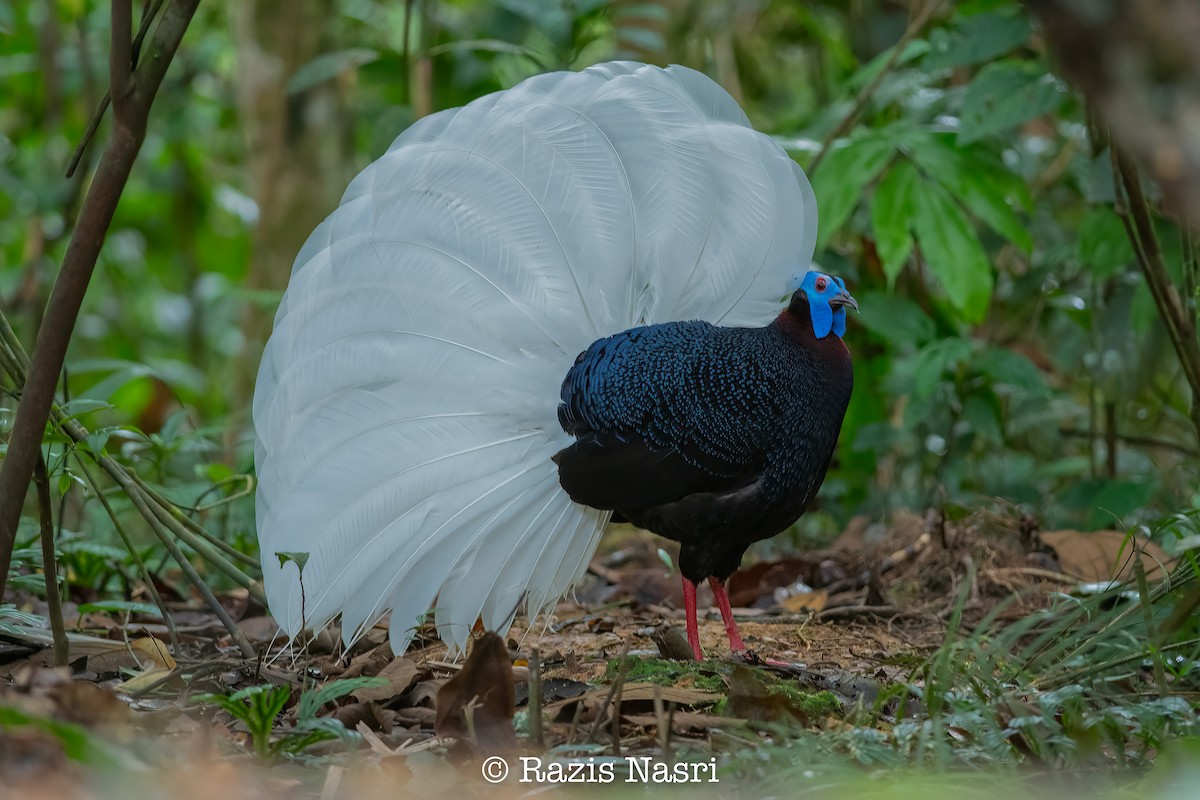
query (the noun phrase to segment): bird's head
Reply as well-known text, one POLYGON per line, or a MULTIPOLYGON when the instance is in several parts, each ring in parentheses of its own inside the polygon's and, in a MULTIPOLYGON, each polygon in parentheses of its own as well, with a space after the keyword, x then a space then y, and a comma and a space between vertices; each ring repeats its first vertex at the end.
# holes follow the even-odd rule
POLYGON ((815 271, 808 271, 803 276, 791 299, 789 310, 792 314, 802 314, 806 311, 810 315, 814 336, 821 340, 832 332, 839 337, 844 335, 846 327, 846 306, 858 311, 858 304, 848 292, 842 279, 815 271))

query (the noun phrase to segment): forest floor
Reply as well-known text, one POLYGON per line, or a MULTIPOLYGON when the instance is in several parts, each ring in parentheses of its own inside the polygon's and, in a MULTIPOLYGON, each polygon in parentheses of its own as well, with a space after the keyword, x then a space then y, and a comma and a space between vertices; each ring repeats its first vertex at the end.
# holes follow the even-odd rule
MULTIPOLYGON (((1028 522, 987 516, 951 523, 934 514, 900 515, 887 527, 856 519, 831 548, 796 558, 757 560, 731 578, 729 593, 749 653, 732 655, 716 609, 701 615, 701 637, 708 661, 690 662, 682 630, 682 597, 669 543, 625 527, 609 532, 583 583, 547 618, 518 618, 504 640, 481 635, 466 659, 452 657, 430 628, 423 630, 405 655, 394 658, 386 640, 386 619, 344 652, 336 628, 324 631, 299 652, 288 648, 270 618, 240 591, 221 598, 263 656, 255 664, 243 659, 216 617, 195 600, 178 596, 172 604, 178 646, 169 654, 163 620, 125 608, 122 614, 69 604, 70 667, 55 668, 46 635, 27 630, 0 629, 0 796, 321 797, 374 797, 405 791, 433 796, 503 790, 522 797, 544 788, 575 792, 597 783, 639 792, 686 773, 690 793, 725 797, 766 794, 774 777, 778 794, 840 797, 879 792, 881 776, 860 734, 874 734, 874 746, 896 752, 901 722, 929 718, 920 688, 946 642, 981 624, 997 629, 1045 609, 1055 599, 1131 568, 1126 537, 1119 533, 1036 532, 1028 522), (842 761, 788 747, 814 732, 842 761), (510 771, 498 788, 489 784, 485 757, 499 753, 510 771)), ((1147 578, 1155 581, 1171 564, 1166 554, 1147 546, 1140 553, 1147 578)), ((1019 733, 1014 711, 1002 732, 1019 752, 1038 748, 1019 733)), ((1008 793, 981 773, 959 773, 954 782, 1008 793)), ((1098 745, 1099 764, 1124 762, 1125 755, 1098 745)), ((933 774, 903 784, 924 793, 933 774)), ((950 727, 951 740, 979 735, 950 727)), ((702 610, 713 605, 706 586, 699 597, 702 610)), ((1031 793, 1030 777, 1011 778, 1031 793)))

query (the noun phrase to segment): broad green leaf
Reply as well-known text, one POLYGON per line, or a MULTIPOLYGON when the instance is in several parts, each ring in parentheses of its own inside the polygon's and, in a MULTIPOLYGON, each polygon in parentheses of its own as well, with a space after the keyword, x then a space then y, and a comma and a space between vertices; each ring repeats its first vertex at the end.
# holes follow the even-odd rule
POLYGON ((910 343, 921 344, 934 338, 936 331, 934 320, 914 301, 898 295, 880 292, 865 292, 856 297, 860 308, 859 320, 868 330, 890 343, 910 343))
POLYGON ((1037 477, 1053 478, 1066 477, 1074 478, 1088 473, 1091 469, 1091 459, 1085 455, 1080 456, 1068 456, 1040 464, 1035 473, 1037 477))
POLYGON ((365 48, 351 48, 335 52, 323 54, 296 70, 289 78, 287 84, 287 93, 291 95, 298 94, 345 72, 376 60, 380 57, 377 51, 365 48))
POLYGON ((924 259, 938 279, 951 303, 969 322, 980 322, 987 310, 993 286, 993 276, 991 264, 967 216, 939 184, 927 182, 915 193, 914 214, 914 226, 924 259))
POLYGON ((992 348, 987 350, 976 360, 975 367, 995 384, 1011 386, 1029 394, 1044 395, 1048 390, 1040 372, 1030 359, 1014 351, 1001 348, 992 348))
POLYGON ((833 150, 823 161, 811 178, 819 209, 818 247, 823 246, 831 234, 840 229, 860 200, 867 185, 876 178, 895 154, 894 142, 879 136, 867 136, 859 138, 851 138, 845 145, 833 150))
POLYGON ((989 392, 986 396, 982 394, 973 394, 966 398, 963 408, 963 416, 977 435, 987 442, 998 445, 1003 444, 1004 438, 1003 429, 995 397, 989 392))
POLYGON ((85 450, 95 455, 99 456, 104 454, 104 449, 115 427, 116 426, 106 426, 89 432, 81 445, 85 450))
POLYGON ((947 371, 955 368, 963 362, 969 359, 971 354, 969 341, 954 337, 935 341, 923 348, 916 356, 912 372, 914 384, 914 393, 918 398, 930 395, 947 371))
POLYGON ((59 409, 68 419, 72 419, 84 414, 95 411, 112 409, 114 407, 110 403, 103 401, 85 397, 80 397, 65 403, 59 409))
POLYGON ((82 604, 78 607, 81 613, 97 612, 112 613, 135 613, 162 618, 162 611, 156 606, 151 604, 128 601, 114 600, 103 600, 94 602, 82 604))
POLYGON ((125 557, 126 551, 103 543, 86 540, 76 540, 61 543, 60 548, 64 554, 72 555, 84 553, 106 559, 120 561, 125 557))
POLYGON ((117 764, 126 765, 129 760, 128 754, 109 749, 100 736, 93 737, 86 729, 73 723, 42 718, 28 714, 14 707, 0 706, 0 731, 17 730, 33 730, 44 731, 56 739, 67 757, 76 761, 116 769, 117 764))
POLYGON ((989 62, 1023 44, 1030 36, 1030 22, 1021 10, 1004 10, 960 18, 952 29, 936 29, 929 37, 930 51, 923 63, 924 68, 932 70, 989 62))
POLYGON ((315 744, 336 739, 354 740, 360 735, 348 730, 335 718, 325 717, 321 718, 305 720, 291 729, 281 738, 271 744, 270 752, 273 756, 284 755, 297 755, 315 744))
POLYGON ((302 721, 316 718, 318 713, 326 704, 364 688, 382 688, 389 685, 386 678, 374 676, 332 680, 302 693, 297 708, 297 720, 302 721))
POLYGON ((1009 196, 1022 203, 1028 196, 1028 190, 1022 179, 1003 167, 997 156, 993 156, 978 148, 958 148, 949 136, 935 135, 909 137, 907 142, 914 158, 926 173, 943 184, 972 215, 1027 253, 1032 250, 1032 237, 1009 203, 1009 196))
POLYGON ((1090 268, 1097 277, 1106 277, 1134 260, 1134 255, 1125 227, 1117 215, 1109 207, 1096 207, 1089 212, 1081 224, 1078 236, 1078 252, 1080 263, 1090 268))
POLYGON ((434 56, 451 52, 493 52, 526 57, 540 68, 548 71, 552 69, 539 54, 535 49, 495 39, 470 39, 453 41, 438 45, 429 49, 428 56, 434 56))
POLYGON ((958 140, 960 144, 966 144, 997 133, 1008 131, 1027 121, 1055 111, 1067 96, 1066 90, 1060 82, 1037 63, 1009 60, 991 64, 983 68, 969 84, 962 102, 958 140))
MULTIPOLYGON (((880 53, 863 67, 849 79, 848 84, 851 88, 859 88, 873 81, 891 58, 893 48, 888 48, 880 53)), ((909 41, 891 66, 893 71, 911 62, 915 59, 926 54, 930 51, 930 43, 923 39, 914 39, 909 41)))
POLYGON ((281 569, 285 564, 290 562, 296 564, 301 575, 310 555, 308 552, 286 552, 280 551, 275 554, 277 556, 281 569))
POLYGON ((877 250, 890 287, 909 258, 913 245, 913 240, 908 228, 912 213, 913 191, 918 182, 918 176, 911 162, 906 159, 898 159, 887 172, 874 191, 871 206, 871 217, 877 250))
POLYGON ((1058 501, 1065 509, 1074 510, 1084 515, 1083 525, 1089 530, 1111 527, 1120 520, 1147 504, 1154 495, 1155 487, 1152 482, 1093 478, 1070 482, 1059 495, 1058 501))

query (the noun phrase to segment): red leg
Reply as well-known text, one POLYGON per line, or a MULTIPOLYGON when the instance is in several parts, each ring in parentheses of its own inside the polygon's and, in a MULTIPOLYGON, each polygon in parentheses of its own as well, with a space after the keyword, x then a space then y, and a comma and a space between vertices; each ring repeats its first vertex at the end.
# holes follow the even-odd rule
POLYGON ((682 578, 684 596, 687 634, 688 640, 696 660, 700 662, 704 658, 699 638, 697 615, 696 584, 685 577, 682 578))
POLYGON ((724 582, 715 577, 709 577, 709 582, 720 610, 732 651, 736 652, 745 650, 746 648, 739 634, 727 594, 725 589, 724 582))

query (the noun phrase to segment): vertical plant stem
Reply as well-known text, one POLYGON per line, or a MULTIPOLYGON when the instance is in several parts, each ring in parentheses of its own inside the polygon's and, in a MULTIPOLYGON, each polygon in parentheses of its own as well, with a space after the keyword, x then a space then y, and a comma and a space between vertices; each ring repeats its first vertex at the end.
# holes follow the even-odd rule
POLYGON ((1133 544, 1133 558, 1132 565, 1138 590, 1139 599, 1147 634, 1146 639, 1149 644, 1150 651, 1148 655, 1151 661, 1156 683, 1160 697, 1168 697, 1168 690, 1162 656, 1155 643, 1159 639, 1157 635, 1151 598, 1140 548, 1135 540, 1133 544))
POLYGON ((1116 403, 1106 398, 1104 405, 1105 421, 1106 469, 1108 478, 1113 479, 1117 478, 1118 437, 1116 403))
POLYGON ((158 607, 166 625, 173 652, 179 653, 178 635, 173 617, 160 596, 151 573, 138 552, 115 511, 107 500, 87 463, 76 450, 75 457, 78 465, 86 481, 97 499, 101 504, 126 548, 131 555, 145 582, 147 590, 156 606, 158 607))
MULTIPOLYGON (((203 597, 209 607, 218 618, 242 653, 244 657, 251 660, 256 658, 256 652, 245 635, 232 619, 216 597, 168 533, 156 524, 151 525, 159 539, 192 583, 203 597)), ((133 504, 147 521, 154 519, 154 514, 146 505, 139 492, 126 490, 133 504)))
POLYGON ((111 136, 87 193, 43 317, 13 425, 8 451, 0 470, 0 597, 4 592, 19 520, 68 346, 86 290, 120 198, 144 139, 151 104, 200 0, 173 0, 163 13, 141 69, 131 75, 131 0, 112 0, 113 23, 110 59, 110 85, 113 89, 114 123, 111 136))
POLYGON ((1197 336, 1197 315, 1186 307, 1172 281, 1161 251, 1149 206, 1142 188, 1140 175, 1132 159, 1113 142, 1111 149, 1114 179, 1119 197, 1125 207, 1118 210, 1161 319, 1178 357, 1183 373, 1191 391, 1190 416, 1198 443, 1200 443, 1200 340, 1197 336))
POLYGON ((55 545, 55 533, 48 473, 44 456, 39 452, 34 471, 34 481, 36 485, 39 513, 40 536, 48 613, 53 639, 53 657, 55 666, 64 666, 68 663, 69 649, 63 617, 60 590, 58 581, 55 545))
POLYGON ((540 655, 537 648, 532 648, 528 664, 529 669, 528 700, 530 737, 535 748, 540 751, 544 747, 542 709, 542 685, 540 669, 540 655))
POLYGON ((604 721, 603 710, 608 708, 613 701, 614 696, 619 689, 630 666, 628 656, 631 646, 631 640, 627 639, 618 662, 619 666, 617 675, 609 691, 605 701, 601 706, 601 711, 597 715, 590 732, 589 741, 595 742, 604 721))

